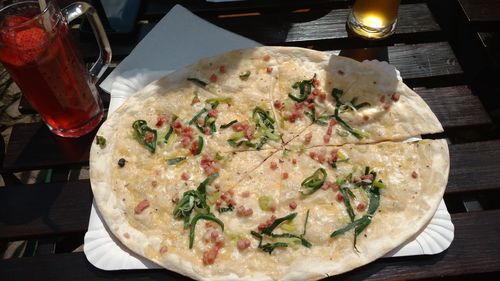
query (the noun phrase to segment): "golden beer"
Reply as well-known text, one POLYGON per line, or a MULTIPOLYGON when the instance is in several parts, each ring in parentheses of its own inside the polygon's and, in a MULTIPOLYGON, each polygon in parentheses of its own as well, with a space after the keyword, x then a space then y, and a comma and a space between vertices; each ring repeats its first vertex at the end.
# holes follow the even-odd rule
POLYGON ((397 20, 397 15, 400 2, 399 0, 357 0, 354 5, 349 16, 347 23, 350 29, 359 35, 372 39, 380 39, 388 36, 394 32, 397 20))

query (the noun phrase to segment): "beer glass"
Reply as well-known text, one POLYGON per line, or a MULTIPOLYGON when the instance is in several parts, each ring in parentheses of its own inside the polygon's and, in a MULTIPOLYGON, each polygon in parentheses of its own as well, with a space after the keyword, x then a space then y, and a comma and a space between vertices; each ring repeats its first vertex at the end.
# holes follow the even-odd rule
POLYGON ((371 39, 381 39, 391 35, 394 31, 396 26, 398 10, 400 2, 399 0, 357 0, 354 5, 348 17, 347 24, 350 29, 355 33, 363 37, 371 39))
POLYGON ((101 23, 94 9, 86 3, 76 2, 61 10, 57 6, 54 0, 47 1, 2 1, 0 5, 0 60, 27 99, 53 133, 63 137, 79 137, 91 131, 99 124, 103 117, 103 106, 94 83, 99 72, 108 65, 111 59, 111 48, 101 23), (86 14, 91 24, 100 48, 100 55, 97 61, 90 69, 89 73, 77 48, 71 37, 68 22, 84 14, 86 14))

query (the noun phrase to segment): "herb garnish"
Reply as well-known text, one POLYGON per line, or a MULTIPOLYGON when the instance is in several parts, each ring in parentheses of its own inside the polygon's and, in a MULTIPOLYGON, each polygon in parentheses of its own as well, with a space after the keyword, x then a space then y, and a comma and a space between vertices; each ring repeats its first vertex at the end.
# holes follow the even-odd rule
POLYGON ((198 220, 202 219, 212 221, 218 224, 224 232, 224 224, 210 212, 210 208, 207 203, 206 196, 206 186, 211 183, 219 176, 217 172, 208 177, 198 186, 196 190, 190 190, 185 192, 182 198, 175 207, 173 213, 174 217, 178 219, 183 218, 184 220, 184 229, 187 229, 190 224, 190 229, 189 248, 191 249, 193 245, 194 239, 195 227, 198 220), (190 219, 193 209, 196 213, 190 223, 190 219))
POLYGON ((198 155, 202 152, 204 144, 204 142, 203 137, 199 136, 198 137, 197 149, 196 152, 195 151, 194 155, 198 155))
POLYGON ((233 120, 229 122, 229 123, 221 125, 220 128, 221 129, 225 129, 230 127, 234 124, 238 122, 238 120, 233 120))
POLYGON ((143 120, 136 120, 133 124, 132 126, 135 131, 136 136, 139 142, 145 146, 151 153, 154 153, 156 148, 157 135, 157 131, 147 126, 147 122, 143 120))
POLYGON ((302 102, 306 100, 311 93, 312 91, 313 86, 313 82, 316 77, 316 74, 314 74, 313 78, 308 80, 303 80, 299 82, 294 83, 292 86, 293 89, 299 89, 299 95, 295 96, 290 93, 289 92, 288 97, 297 102, 302 102))
POLYGON ((177 158, 167 159, 167 164, 170 165, 175 165, 181 162, 186 160, 188 158, 184 157, 175 157, 177 158))
POLYGON ((245 136, 243 132, 237 132, 234 134, 227 140, 228 144, 234 147, 238 147, 242 145, 260 150, 263 146, 269 140, 278 141, 280 136, 275 133, 275 126, 274 128, 275 121, 269 114, 269 112, 257 106, 253 109, 252 114, 252 120, 256 125, 256 136, 261 138, 257 143, 253 143, 247 139, 243 139, 245 136))
POLYGON ((164 143, 167 144, 168 144, 169 140, 171 136, 174 131, 172 124, 175 122, 178 117, 179 116, 173 115, 172 118, 171 124, 167 133, 164 138, 164 143))
POLYGON ((245 72, 240 74, 239 77, 242 80, 247 80, 249 77, 251 73, 252 72, 248 70, 246 71, 245 72))
POLYGON ((96 136, 96 144, 100 146, 102 148, 104 148, 106 145, 106 139, 104 137, 100 136, 96 136))
POLYGON ((303 234, 297 235, 289 233, 283 233, 277 234, 273 233, 274 229, 284 222, 287 221, 292 221, 297 215, 297 213, 291 213, 284 217, 279 218, 274 221, 271 225, 259 232, 251 231, 251 235, 259 241, 259 245, 258 246, 261 250, 270 254, 277 248, 288 247, 288 243, 284 242, 278 242, 262 244, 264 237, 267 236, 273 238, 291 238, 296 239, 300 242, 302 246, 309 248, 313 245, 303 237, 305 235, 306 231, 307 222, 309 214, 309 210, 306 215, 303 234))
MULTIPOLYGON (((211 134, 215 133, 217 129, 215 124, 216 118, 208 114, 209 110, 205 107, 201 110, 196 114, 195 114, 188 124, 191 125, 195 125, 201 133, 206 134, 210 133, 211 134), (203 118, 203 123, 199 125, 198 120, 198 119, 203 118)), ((211 109, 214 110, 218 107, 219 104, 224 103, 228 104, 232 102, 232 99, 229 97, 225 97, 221 98, 213 98, 205 100, 206 104, 210 105, 211 109)))
POLYGON ((301 189, 300 191, 302 195, 309 195, 313 193, 319 189, 324 183, 326 179, 327 174, 325 169, 323 168, 318 168, 313 174, 305 179, 304 180, 301 184, 301 189))
POLYGON ((356 184, 363 187, 367 190, 369 197, 369 204, 368 209, 366 214, 360 218, 356 220, 351 220, 352 222, 334 231, 329 237, 335 237, 341 235, 354 228, 354 240, 353 244, 355 249, 357 250, 356 246, 357 236, 370 224, 375 213, 379 206, 380 202, 380 194, 378 185, 380 186, 381 181, 376 179, 377 174, 373 171, 370 171, 370 167, 365 167, 365 176, 370 174, 373 176, 373 180, 370 182, 360 182, 356 184))
POLYGON ((367 134, 357 129, 355 129, 352 127, 339 116, 339 107, 336 107, 335 111, 334 116, 338 123, 346 130, 354 136, 359 139, 361 139, 365 137, 366 135, 367 134))
POLYGON ((197 78, 193 78, 191 77, 192 78, 187 78, 187 80, 193 82, 198 85, 202 87, 205 87, 208 83, 201 80, 197 78))
POLYGON ((226 207, 222 207, 217 209, 218 212, 220 213, 229 212, 234 210, 234 206, 230 204, 226 207))

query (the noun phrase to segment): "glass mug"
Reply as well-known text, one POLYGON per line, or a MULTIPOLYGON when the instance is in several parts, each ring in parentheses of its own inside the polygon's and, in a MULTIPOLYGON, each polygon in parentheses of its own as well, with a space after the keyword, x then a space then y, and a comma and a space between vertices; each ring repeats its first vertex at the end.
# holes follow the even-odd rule
POLYGON ((348 17, 347 24, 350 29, 357 34, 363 37, 371 39, 382 39, 392 34, 395 30, 397 21, 397 17, 400 0, 357 0, 354 5, 348 17))
POLYGON ((0 60, 27 99, 53 133, 63 137, 79 137, 91 131, 98 126, 104 115, 102 103, 94 84, 100 71, 105 69, 111 61, 111 48, 101 23, 94 8, 87 3, 76 2, 61 10, 57 6, 54 0, 47 1, 3 1, 0 5, 0 60), (99 58, 88 71, 78 50, 71 37, 68 23, 85 13, 94 31, 100 50, 99 58), (45 7, 40 7, 40 2, 43 6, 46 2, 45 7))

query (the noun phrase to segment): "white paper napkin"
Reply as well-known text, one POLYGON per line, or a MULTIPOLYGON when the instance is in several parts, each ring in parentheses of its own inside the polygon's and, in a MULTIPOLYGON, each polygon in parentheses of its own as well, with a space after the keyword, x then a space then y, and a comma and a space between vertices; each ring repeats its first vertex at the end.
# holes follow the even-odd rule
MULTIPOLYGON (((110 92, 113 100, 113 84, 117 79, 134 80, 138 75, 142 87, 174 70, 181 68, 202 58, 212 56, 235 49, 252 47, 261 45, 256 42, 220 28, 198 17, 180 5, 176 5, 169 11, 122 62, 118 66, 99 86, 106 91, 110 92)), ((116 108, 115 103, 113 103, 114 108, 109 110, 116 108)))

